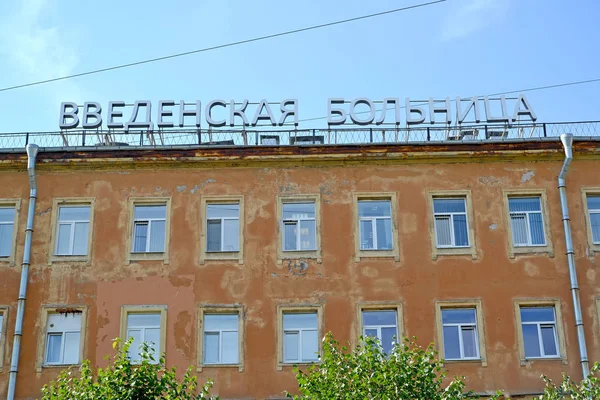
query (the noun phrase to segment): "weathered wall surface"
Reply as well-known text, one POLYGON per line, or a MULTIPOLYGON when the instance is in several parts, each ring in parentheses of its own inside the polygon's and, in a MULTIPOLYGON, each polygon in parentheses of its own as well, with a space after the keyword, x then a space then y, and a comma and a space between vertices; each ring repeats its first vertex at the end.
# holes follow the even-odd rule
MULTIPOLYGON (((558 379, 562 370, 575 377, 581 376, 556 178, 562 164, 559 155, 555 160, 535 162, 514 160, 470 163, 405 163, 341 165, 263 167, 260 163, 234 168, 160 168, 160 160, 154 169, 55 169, 50 165, 41 165, 38 175, 39 192, 32 251, 32 265, 28 290, 17 390, 17 398, 36 398, 40 387, 58 375, 56 367, 35 371, 38 338, 45 333, 40 321, 42 304, 88 305, 85 357, 101 367, 107 365, 103 357, 112 352, 111 340, 119 335, 120 305, 167 304, 167 363, 183 369, 197 363, 197 311, 199 303, 243 304, 245 368, 242 373, 236 368, 203 368, 199 378, 214 378, 216 392, 224 398, 255 398, 282 397, 282 390, 295 390, 295 380, 290 367, 277 370, 276 309, 277 304, 322 303, 325 329, 342 341, 357 340, 356 302, 373 301, 402 301, 404 335, 416 336, 423 346, 435 340, 435 300, 478 299, 482 301, 488 366, 475 362, 447 363, 451 375, 465 374, 469 387, 477 391, 507 390, 511 393, 540 392, 542 373, 558 379), (321 196, 322 264, 311 261, 304 276, 296 276, 285 263, 277 264, 277 195, 317 193, 321 196), (567 346, 567 362, 543 360, 520 364, 513 300, 517 298, 560 298, 567 346), (471 190, 478 256, 442 256, 432 261, 429 225, 428 190, 471 190), (354 259, 353 192, 396 192, 400 259, 354 259), (244 263, 213 261, 200 265, 200 202, 203 195, 244 195, 244 263), (555 257, 546 254, 509 257, 507 224, 502 189, 546 189, 555 257), (56 197, 92 197, 96 199, 91 263, 48 263, 52 199, 56 197), (169 265, 159 261, 125 262, 127 250, 128 198, 132 196, 170 196, 172 203, 169 265)), ((597 160, 575 160, 567 182, 590 360, 600 360, 600 330, 595 298, 600 295, 599 255, 588 255, 581 187, 600 187, 597 160)), ((23 198, 19 222, 17 267, 0 266, 0 305, 10 306, 6 348, 0 376, 0 398, 6 395, 27 211, 28 182, 25 171, 3 171, 0 175, 3 198, 23 198)))

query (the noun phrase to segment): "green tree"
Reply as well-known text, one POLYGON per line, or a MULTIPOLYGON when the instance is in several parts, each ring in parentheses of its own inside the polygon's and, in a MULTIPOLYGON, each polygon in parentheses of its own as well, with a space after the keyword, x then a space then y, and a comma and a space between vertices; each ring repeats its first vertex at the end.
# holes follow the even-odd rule
POLYGON ((319 364, 311 365, 306 372, 296 367, 294 371, 298 382, 300 395, 295 397, 287 392, 287 397, 297 399, 329 399, 384 400, 413 399, 444 400, 466 399, 471 393, 465 393, 464 377, 453 378, 447 385, 443 384, 446 373, 432 345, 424 349, 416 344, 415 340, 405 339, 404 344, 395 345, 390 355, 386 355, 376 339, 369 337, 361 338, 357 347, 350 351, 345 347, 341 347, 331 334, 327 334, 323 341, 323 355, 319 364))
POLYGON ((600 399, 600 379, 596 375, 600 369, 600 363, 595 363, 590 372, 588 378, 578 383, 574 382, 570 377, 563 373, 561 383, 557 385, 551 379, 544 375, 542 377, 546 385, 544 390, 544 394, 538 397, 541 400, 579 400, 600 399))
POLYGON ((164 354, 156 361, 151 350, 145 343, 140 350, 141 362, 133 364, 128 356, 128 350, 133 340, 122 343, 117 339, 113 342, 113 347, 116 351, 111 365, 106 368, 98 368, 96 375, 90 366, 89 359, 83 362, 78 373, 71 368, 61 372, 58 378, 42 389, 42 400, 147 400, 156 399, 179 400, 218 399, 210 396, 210 389, 213 383, 209 380, 199 391, 196 377, 191 366, 180 380, 176 377, 176 368, 166 369, 164 354))

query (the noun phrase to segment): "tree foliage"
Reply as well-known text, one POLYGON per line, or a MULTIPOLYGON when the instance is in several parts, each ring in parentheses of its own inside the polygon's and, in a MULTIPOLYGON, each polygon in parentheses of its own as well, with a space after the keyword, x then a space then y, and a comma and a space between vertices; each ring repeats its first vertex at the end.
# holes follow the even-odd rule
POLYGON ((578 383, 574 382, 570 377, 563 373, 561 383, 557 385, 551 379, 546 376, 542 376, 542 378, 546 384, 543 395, 539 396, 539 400, 579 400, 600 399, 600 378, 596 376, 596 375, 600 369, 600 363, 596 363, 592 368, 588 377, 588 378, 578 383))
POLYGON ((61 372, 58 378, 42 389, 42 400, 149 400, 153 399, 182 400, 217 399, 210 396, 211 383, 210 379, 202 388, 198 388, 197 378, 193 373, 192 367, 188 368, 181 380, 177 379, 175 367, 166 369, 164 354, 157 361, 150 348, 145 343, 140 349, 141 362, 133 364, 128 356, 128 350, 132 343, 131 339, 123 344, 118 339, 113 342, 113 348, 117 350, 113 356, 112 364, 103 369, 98 368, 96 375, 90 366, 89 359, 83 362, 78 372, 70 368, 61 372))

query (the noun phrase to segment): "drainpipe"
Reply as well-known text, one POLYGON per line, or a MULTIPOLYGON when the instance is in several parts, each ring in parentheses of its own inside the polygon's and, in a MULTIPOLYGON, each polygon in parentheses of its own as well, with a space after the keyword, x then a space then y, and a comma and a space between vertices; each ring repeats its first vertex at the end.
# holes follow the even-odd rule
POLYGON ((561 134, 560 139, 563 145, 565 153, 565 158, 563 166, 558 177, 558 183, 562 212, 562 217, 564 229, 569 272, 575 319, 576 323, 577 335, 583 379, 587 378, 589 374, 589 367, 582 315, 578 282, 577 277, 572 237, 567 197, 565 179, 572 161, 573 153, 572 149, 573 137, 571 133, 561 134))
POLYGON ((37 187, 35 171, 35 164, 38 151, 38 146, 34 144, 27 144, 26 149, 28 160, 27 168, 30 186, 29 205, 28 210, 26 232, 21 273, 21 277, 18 301, 17 315, 15 325, 14 338, 9 376, 9 382, 7 400, 14 400, 18 368, 21 338, 27 287, 30 262, 35 206, 37 197, 37 187))

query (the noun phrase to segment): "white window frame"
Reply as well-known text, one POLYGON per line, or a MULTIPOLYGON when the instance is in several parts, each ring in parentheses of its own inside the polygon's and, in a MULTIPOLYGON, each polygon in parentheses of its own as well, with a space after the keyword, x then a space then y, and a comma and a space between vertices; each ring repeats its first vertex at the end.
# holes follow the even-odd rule
POLYGON ((377 338, 379 341, 381 346, 383 346, 383 340, 381 330, 383 328, 396 328, 396 338, 395 343, 399 344, 402 339, 399 331, 400 329, 398 319, 399 319, 398 310, 396 309, 392 309, 362 308, 360 313, 362 329, 362 336, 367 337, 366 330, 371 329, 376 329, 377 333, 377 338), (387 312, 394 313, 396 317, 396 325, 364 325, 364 313, 373 313, 375 312, 387 312))
POLYGON ((282 204, 281 229, 282 235, 281 244, 282 248, 282 252, 297 252, 316 251, 318 247, 317 240, 317 208, 315 200, 307 200, 305 201, 299 200, 297 201, 283 201, 282 204), (301 217, 297 218, 291 218, 285 219, 283 216, 285 212, 285 206, 288 204, 309 204, 313 205, 315 217, 313 218, 305 218, 301 217), (301 237, 300 230, 302 225, 302 221, 314 221, 314 236, 315 244, 314 248, 301 248, 301 237), (285 231, 285 225, 290 222, 295 222, 296 228, 296 249, 294 250, 285 249, 286 238, 285 231))
POLYGON ((556 308, 552 305, 542 306, 535 306, 519 305, 519 314, 523 308, 552 308, 554 317, 554 321, 547 321, 525 322, 521 319, 521 330, 523 337, 523 349, 526 359, 542 359, 549 358, 553 359, 561 357, 561 351, 558 333, 557 318, 556 308), (526 353, 523 328, 524 325, 533 325, 537 326, 537 331, 540 354, 540 357, 535 357, 527 356, 526 353), (547 328, 550 324, 553 329, 554 344, 556 349, 556 354, 545 354, 543 338, 541 332, 542 325, 547 328))
POLYGON ((508 208, 511 227, 512 238, 511 239, 514 247, 546 247, 547 245, 545 219, 544 217, 542 197, 538 195, 528 196, 510 195, 508 198, 508 208), (538 200, 540 208, 540 211, 510 211, 510 204, 512 199, 523 199, 526 198, 534 198, 538 200), (530 221, 529 214, 539 214, 541 218, 541 224, 543 231, 544 244, 533 244, 532 242, 530 221), (525 214, 527 238, 527 243, 515 243, 515 234, 513 225, 513 216, 518 215, 522 215, 525 214))
POLYGON ((444 249, 445 248, 467 248, 471 247, 470 238, 470 231, 469 220, 467 210, 467 201, 465 197, 434 197, 432 202, 433 206, 434 224, 436 240, 436 247, 444 249), (436 200, 456 200, 458 199, 463 200, 464 212, 455 212, 435 213, 435 204, 436 200), (454 215, 464 215, 466 223, 466 227, 467 245, 456 245, 455 235, 454 228, 454 215), (437 217, 445 217, 450 216, 450 229, 451 245, 442 245, 439 243, 438 230, 438 221, 437 217))
POLYGON ((11 250, 9 254, 4 256, 0 256, 0 258, 5 259, 9 259, 13 254, 13 244, 15 236, 15 225, 16 215, 18 210, 17 209, 14 205, 0 205, 1 210, 2 209, 12 209, 14 212, 14 216, 13 220, 9 222, 7 221, 0 221, 0 225, 12 225, 12 233, 9 245, 10 249, 11 250))
POLYGON ((391 251, 395 248, 394 237, 394 233, 392 215, 393 204, 391 199, 359 199, 357 205, 358 209, 359 227, 358 225, 359 235, 359 239, 360 251, 391 251), (390 216, 384 217, 360 217, 360 204, 369 202, 388 202, 390 207, 390 216), (377 220, 390 220, 390 235, 392 239, 392 248, 378 248, 377 231, 377 220), (361 238, 363 237, 362 230, 362 221, 371 221, 371 230, 373 237, 373 248, 363 248, 361 238))
POLYGON ((302 347, 304 332, 317 332, 317 349, 319 349, 319 315, 317 310, 308 310, 304 312, 300 311, 293 312, 287 311, 283 311, 282 318, 282 324, 283 328, 282 331, 283 335, 282 342, 283 343, 282 356, 283 356, 282 361, 284 364, 307 363, 313 363, 318 361, 319 354, 316 355, 316 359, 312 360, 306 360, 302 359, 303 347, 302 347), (317 323, 315 328, 303 328, 285 329, 285 323, 283 320, 285 315, 292 315, 295 314, 314 314, 317 319, 317 323), (298 351, 299 359, 293 360, 286 359, 286 335, 289 333, 298 333, 298 351))
POLYGON ((235 253, 239 252, 239 245, 240 237, 239 233, 240 221, 240 203, 228 202, 221 202, 211 202, 206 204, 206 224, 207 228, 206 239, 206 253, 235 253), (224 250, 223 247, 225 235, 224 221, 229 220, 231 221, 236 220, 238 221, 238 230, 237 234, 238 250, 224 250), (226 217, 208 218, 208 207, 217 205, 220 206, 234 204, 238 206, 238 217, 226 217), (208 229, 209 221, 220 221, 220 250, 208 250, 209 233, 208 229))
MULTIPOLYGON (((443 328, 446 327, 457 327, 459 331, 458 340, 459 338, 459 358, 446 358, 444 353, 444 359, 452 361, 457 360, 481 360, 479 336, 479 331, 477 321, 477 309, 474 307, 455 308, 453 307, 444 307, 441 309, 442 325, 442 336, 444 335, 443 328), (443 323, 443 315, 444 311, 449 310, 457 310, 455 309, 469 310, 473 310, 475 318, 475 323, 443 323), (464 355, 463 328, 466 330, 474 330, 475 335, 476 351, 476 357, 467 357, 464 355)), ((448 350, 444 346, 444 351, 448 350)))
POLYGON ((594 237, 592 227, 592 214, 596 214, 600 215, 600 208, 596 209, 587 207, 589 197, 596 197, 600 198, 600 194, 588 193, 586 195, 586 205, 588 212, 588 218, 590 233, 590 238, 593 245, 600 245, 600 237, 597 238, 597 241, 594 237))
MULTIPOLYGON (((81 325, 83 322, 83 313, 78 313, 80 320, 80 325, 79 330, 62 330, 59 332, 48 332, 48 326, 45 327, 45 345, 43 359, 43 364, 46 366, 71 365, 79 365, 82 361, 80 358, 80 353, 79 348, 81 347, 81 343, 84 339, 82 336, 82 330, 81 325), (79 333, 79 342, 80 340, 78 351, 78 361, 76 364, 68 363, 64 363, 64 355, 66 336, 69 333, 79 333), (60 358, 60 362, 49 362, 47 358, 48 358, 48 347, 50 342, 49 339, 50 336, 57 336, 60 335, 61 337, 60 358)), ((59 315, 59 313, 49 313, 47 317, 48 318, 52 315, 59 315)))
POLYGON ((64 204, 58 206, 57 214, 56 229, 56 237, 54 249, 54 256, 87 256, 89 251, 88 247, 90 232, 91 222, 92 208, 91 204, 64 204), (86 254, 73 254, 74 250, 75 226, 79 223, 88 223, 88 239, 86 242, 86 254), (85 207, 89 208, 90 216, 87 220, 70 220, 60 221, 60 208, 80 208, 85 207), (69 252, 64 254, 59 254, 58 251, 59 246, 60 238, 59 234, 61 225, 70 225, 70 231, 69 252))
POLYGON ((168 212, 168 208, 167 204, 150 204, 139 203, 135 204, 134 203, 133 212, 132 243, 131 248, 131 253, 137 254, 150 253, 164 253, 167 246, 167 232, 168 226, 167 222, 168 212), (162 251, 154 252, 156 251, 150 251, 150 247, 152 232, 152 222, 158 222, 163 220, 165 223, 164 242, 164 246, 162 251), (135 212, 137 207, 164 207, 165 211, 165 218, 151 218, 135 219, 135 212), (139 223, 141 224, 146 223, 147 227, 147 234, 145 246, 145 251, 135 251, 136 237, 135 239, 136 229, 139 223))
POLYGON ((202 364, 206 366, 210 366, 215 365, 215 366, 224 365, 231 365, 231 363, 226 363, 222 361, 223 341, 223 332, 236 332, 238 335, 237 343, 238 349, 238 361, 232 365, 238 365, 240 362, 239 347, 240 343, 239 336, 240 335, 239 328, 239 320, 240 316, 238 312, 207 312, 203 313, 204 323, 202 335, 204 335, 203 345, 206 346, 206 333, 212 334, 217 333, 219 336, 219 349, 218 354, 219 362, 206 362, 206 351, 204 347, 202 354, 203 359, 202 364), (206 317, 214 315, 235 315, 237 319, 236 329, 229 329, 207 330, 206 327, 206 317))

